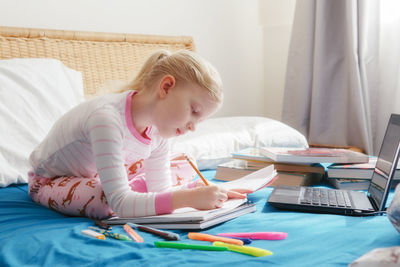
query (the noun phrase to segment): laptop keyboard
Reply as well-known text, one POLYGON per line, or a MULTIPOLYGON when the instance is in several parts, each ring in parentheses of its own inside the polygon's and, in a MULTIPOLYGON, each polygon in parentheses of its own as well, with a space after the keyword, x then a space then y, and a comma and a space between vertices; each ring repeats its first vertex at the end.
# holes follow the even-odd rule
POLYGON ((351 202, 347 192, 348 191, 331 189, 320 188, 308 187, 304 187, 303 195, 301 196, 300 203, 302 204, 306 204, 318 206, 323 206, 344 207, 351 207, 351 202))

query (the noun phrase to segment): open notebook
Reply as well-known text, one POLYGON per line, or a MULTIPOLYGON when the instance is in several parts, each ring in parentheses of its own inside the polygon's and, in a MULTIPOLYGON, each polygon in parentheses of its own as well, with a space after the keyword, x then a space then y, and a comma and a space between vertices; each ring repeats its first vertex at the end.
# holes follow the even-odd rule
MULTIPOLYGON (((170 229, 203 229, 226 221, 251 212, 254 212, 256 209, 255 205, 247 201, 247 199, 229 199, 221 208, 210 210, 197 210, 193 208, 184 208, 175 210, 173 213, 164 215, 129 218, 113 217, 102 221, 110 225, 119 224, 123 224, 127 222, 142 224, 157 228, 170 229)), ((238 188, 242 188, 256 191, 269 183, 276 175, 273 165, 267 167, 252 173, 239 179, 233 181, 220 184, 220 186, 228 190, 238 188)))

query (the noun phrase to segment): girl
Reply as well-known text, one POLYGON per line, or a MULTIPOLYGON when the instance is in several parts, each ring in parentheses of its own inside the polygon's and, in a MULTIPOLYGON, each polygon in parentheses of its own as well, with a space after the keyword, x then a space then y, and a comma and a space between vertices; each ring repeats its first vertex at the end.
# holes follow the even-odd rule
POLYGON ((197 124, 215 112, 222 103, 221 81, 217 71, 207 62, 196 54, 188 51, 180 51, 171 54, 167 51, 160 51, 153 54, 145 63, 135 79, 118 93, 98 97, 83 103, 74 108, 57 121, 47 136, 31 154, 30 159, 32 169, 29 173, 29 194, 34 201, 64 214, 101 219, 115 214, 120 217, 132 217, 165 214, 182 207, 192 207, 198 209, 211 209, 219 207, 230 197, 245 198, 244 191, 239 190, 227 192, 215 185, 203 186, 201 182, 197 182, 175 188, 171 186, 170 159, 168 138, 194 131, 197 124))

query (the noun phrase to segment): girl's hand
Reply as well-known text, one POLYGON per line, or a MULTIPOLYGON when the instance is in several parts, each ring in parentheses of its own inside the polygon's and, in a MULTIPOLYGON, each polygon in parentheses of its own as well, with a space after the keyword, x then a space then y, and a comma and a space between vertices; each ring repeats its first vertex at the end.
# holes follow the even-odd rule
POLYGON ((228 199, 227 191, 219 187, 214 185, 206 186, 199 187, 192 189, 185 189, 172 192, 172 209, 174 210, 178 208, 187 207, 192 207, 201 210, 205 210, 218 208, 222 206, 222 203, 228 199))
MULTIPOLYGON (((173 210, 184 207, 192 207, 201 210, 213 209, 218 208, 222 206, 224 202, 230 198, 246 198, 246 195, 239 192, 238 191, 244 192, 243 190, 234 190, 228 191, 218 186, 214 185, 208 186, 202 186, 192 189, 186 189, 174 191, 172 195, 172 208, 173 210)), ((244 191, 249 192, 249 190, 244 191)))
MULTIPOLYGON (((240 189, 233 189, 228 191, 227 194, 229 199, 235 198, 239 198, 241 199, 246 198, 246 194, 253 193, 253 190, 243 189, 238 188, 240 189)), ((196 182, 195 187, 201 187, 205 186, 204 182, 200 179, 199 178, 196 182)), ((211 185, 215 185, 215 184, 209 181, 207 182, 211 185)))

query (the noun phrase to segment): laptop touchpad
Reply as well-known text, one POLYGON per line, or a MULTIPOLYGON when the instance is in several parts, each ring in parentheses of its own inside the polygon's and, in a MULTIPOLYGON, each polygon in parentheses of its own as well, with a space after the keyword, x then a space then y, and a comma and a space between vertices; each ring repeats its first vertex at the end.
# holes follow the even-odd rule
POLYGON ((371 204, 370 201, 367 196, 364 192, 352 191, 350 191, 350 195, 352 199, 353 205, 355 209, 365 210, 369 210, 374 211, 374 209, 371 204))
POLYGON ((300 191, 298 187, 291 187, 287 186, 287 187, 282 186, 282 187, 275 188, 271 194, 269 200, 272 201, 276 202, 293 203, 297 203, 298 200, 300 195, 300 191))

